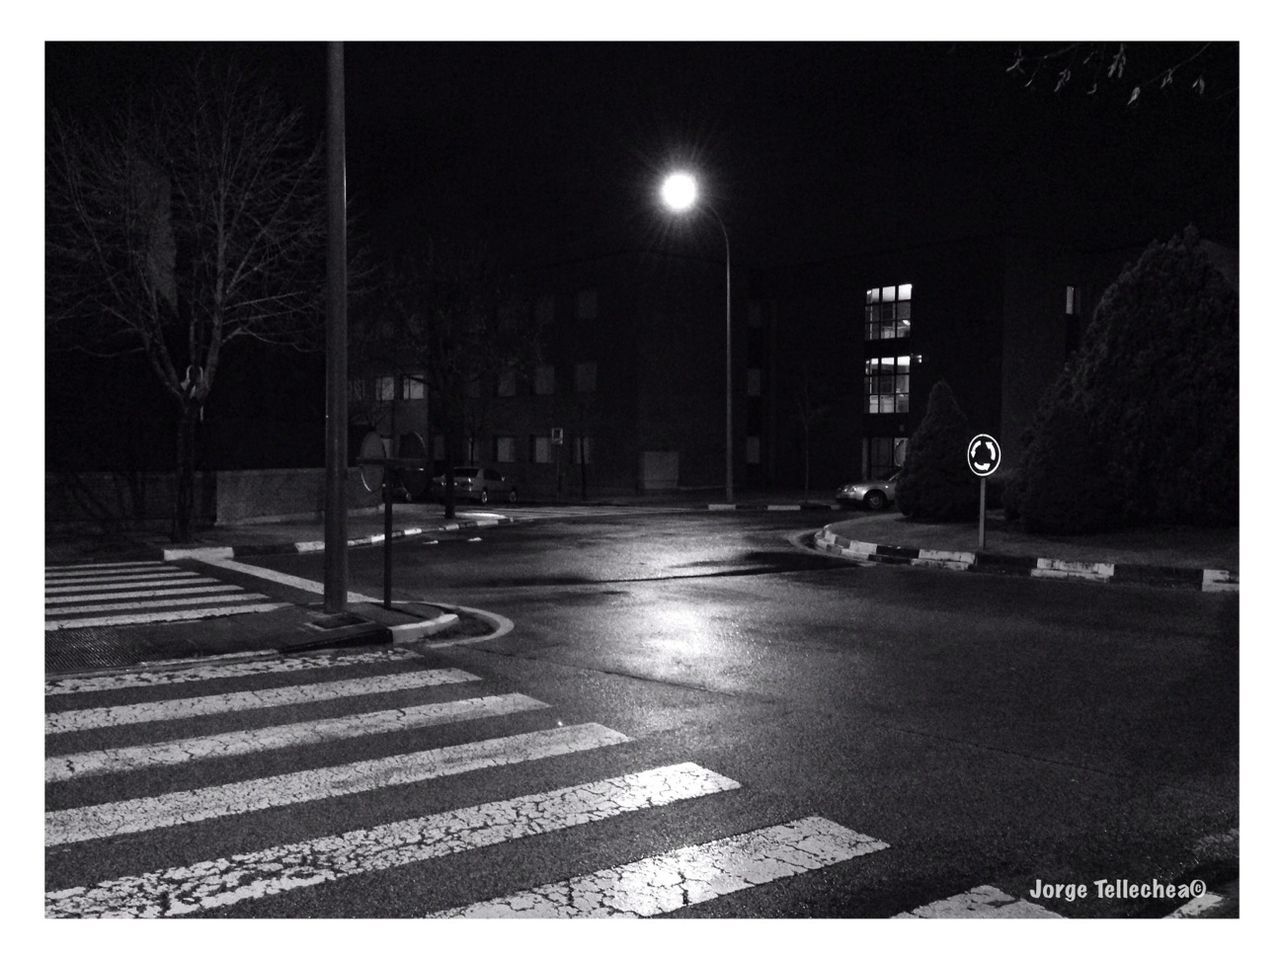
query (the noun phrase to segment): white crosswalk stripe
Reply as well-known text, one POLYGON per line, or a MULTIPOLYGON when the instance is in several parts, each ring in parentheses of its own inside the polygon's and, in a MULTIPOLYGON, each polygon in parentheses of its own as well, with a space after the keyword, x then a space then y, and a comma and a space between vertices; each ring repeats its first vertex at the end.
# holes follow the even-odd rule
POLYGON ((46 568, 45 627, 46 631, 153 623, 166 623, 271 611, 286 606, 235 585, 161 562, 120 562, 112 564, 65 565, 46 568))
MULTIPOLYGON (((366 711, 360 700, 395 691, 446 691, 450 685, 483 679, 452 667, 417 671, 420 656, 401 650, 195 664, 49 681, 45 693, 56 707, 58 699, 167 694, 167 699, 54 710, 45 715, 54 750, 46 762, 46 782, 58 793, 46 814, 45 843, 50 851, 153 832, 184 832, 254 814, 320 801, 359 818, 362 796, 470 772, 513 770, 572 755, 576 763, 614 768, 597 776, 527 794, 505 790, 495 799, 436 813, 342 831, 158 870, 69 884, 63 877, 45 895, 47 917, 174 916, 256 901, 301 888, 318 888, 340 900, 342 879, 403 868, 464 851, 496 849, 495 864, 505 863, 504 844, 602 822, 624 826, 630 814, 697 802, 742 789, 742 783, 688 759, 620 774, 610 755, 632 741, 623 733, 593 722, 538 727, 494 736, 492 726, 513 724, 522 715, 528 729, 550 705, 519 693, 491 694, 366 711), (355 761, 141 796, 127 787, 139 772, 236 758, 250 776, 257 759, 359 737, 376 746, 378 735, 418 737, 417 731, 450 724, 465 739, 405 753, 382 754, 375 747, 355 761), (331 701, 350 697, 356 712, 319 719, 252 727, 256 709, 331 701), (183 725, 206 716, 232 717, 248 725, 239 730, 174 737, 183 725), (244 683, 315 670, 327 672, 318 683, 243 690, 244 683), (144 743, 101 744, 128 723, 154 735, 144 743), (181 696, 184 684, 227 687, 222 693, 181 696), (56 750, 64 738, 94 738, 83 750, 56 750), (466 741, 467 724, 489 723, 489 736, 466 741), (95 788, 87 804, 73 801, 84 779, 95 788), (354 670, 385 673, 331 677, 354 670)), ((467 904, 465 889, 442 903, 463 904, 434 916, 653 916, 885 850, 888 844, 815 815, 667 850, 584 874, 568 871, 510 896, 467 904)))
POLYGON ((162 721, 308 703, 445 684, 465 683, 480 680, 474 675, 455 669, 444 669, 319 683, 125 705, 73 710, 45 714, 45 734, 54 734, 122 725, 162 721))
POLYGON ((818 816, 808 818, 674 851, 504 897, 438 913, 432 917, 544 917, 548 918, 651 917, 782 878, 828 866, 889 847, 884 842, 860 835, 818 816))

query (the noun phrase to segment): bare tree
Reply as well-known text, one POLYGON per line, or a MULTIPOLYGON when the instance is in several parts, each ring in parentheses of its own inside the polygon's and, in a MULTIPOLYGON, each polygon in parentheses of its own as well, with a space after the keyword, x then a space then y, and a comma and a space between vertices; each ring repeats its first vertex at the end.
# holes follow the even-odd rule
POLYGON ((47 326, 57 342, 104 356, 140 351, 177 407, 177 493, 172 534, 176 541, 190 540, 194 507, 195 425, 202 417, 228 344, 240 339, 312 349, 323 320, 324 185, 319 143, 304 135, 300 117, 237 68, 201 63, 179 82, 124 103, 116 114, 94 124, 55 114, 49 118, 46 157, 46 250, 47 326))
POLYGON ((540 354, 540 333, 530 313, 516 308, 513 289, 483 245, 434 240, 421 248, 390 259, 379 297, 371 299, 369 316, 358 319, 354 345, 357 365, 385 372, 424 372, 432 416, 445 438, 446 516, 454 516, 453 467, 463 453, 466 440, 480 435, 487 428, 491 396, 498 379, 505 376, 528 378, 540 354))

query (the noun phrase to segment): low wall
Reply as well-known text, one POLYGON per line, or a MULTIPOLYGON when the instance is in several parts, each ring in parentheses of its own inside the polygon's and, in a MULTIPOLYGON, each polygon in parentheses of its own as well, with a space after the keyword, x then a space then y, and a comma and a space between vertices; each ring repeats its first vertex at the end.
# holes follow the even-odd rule
MULTIPOLYGON (((175 478, 171 472, 47 472, 45 488, 45 526, 71 525, 93 522, 106 526, 140 526, 172 518, 175 499, 175 478)), ((198 526, 224 525, 277 518, 321 518, 325 493, 325 468, 290 469, 197 472, 195 480, 195 521, 198 526)), ((347 502, 350 509, 376 506, 380 501, 378 494, 365 491, 356 468, 348 470, 347 502)))

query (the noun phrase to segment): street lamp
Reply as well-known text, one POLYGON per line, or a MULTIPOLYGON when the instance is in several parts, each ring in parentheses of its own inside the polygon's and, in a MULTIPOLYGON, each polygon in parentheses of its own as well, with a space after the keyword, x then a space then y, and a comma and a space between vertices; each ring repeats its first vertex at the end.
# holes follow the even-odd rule
MULTIPOLYGON (((710 204, 702 201, 701 206, 709 212, 721 229, 725 244, 725 489, 727 502, 733 503, 732 382, 731 339, 731 262, 729 238, 723 220, 710 204)), ((676 171, 667 176, 662 185, 660 193, 663 204, 673 212, 684 213, 699 205, 699 192, 696 178, 688 172, 676 171)))

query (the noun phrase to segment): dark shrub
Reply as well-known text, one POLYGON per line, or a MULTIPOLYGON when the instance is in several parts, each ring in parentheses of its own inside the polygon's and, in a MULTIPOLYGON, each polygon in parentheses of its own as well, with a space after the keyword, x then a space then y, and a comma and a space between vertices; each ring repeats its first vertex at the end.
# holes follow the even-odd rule
POLYGON ((1105 470, 1105 459, 1100 446, 1091 439, 1089 421, 1072 407, 1059 407, 1050 414, 1024 457, 1021 472, 1022 488, 1016 498, 1016 509, 1026 530, 1038 533, 1069 534, 1100 531, 1116 524, 1116 497, 1105 470))
POLYGON ((976 516, 978 502, 978 481, 967 465, 966 446, 972 436, 967 419, 958 406, 949 385, 940 380, 931 391, 925 417, 909 442, 902 476, 898 481, 896 497, 900 511, 909 518, 921 520, 951 520, 976 516))

